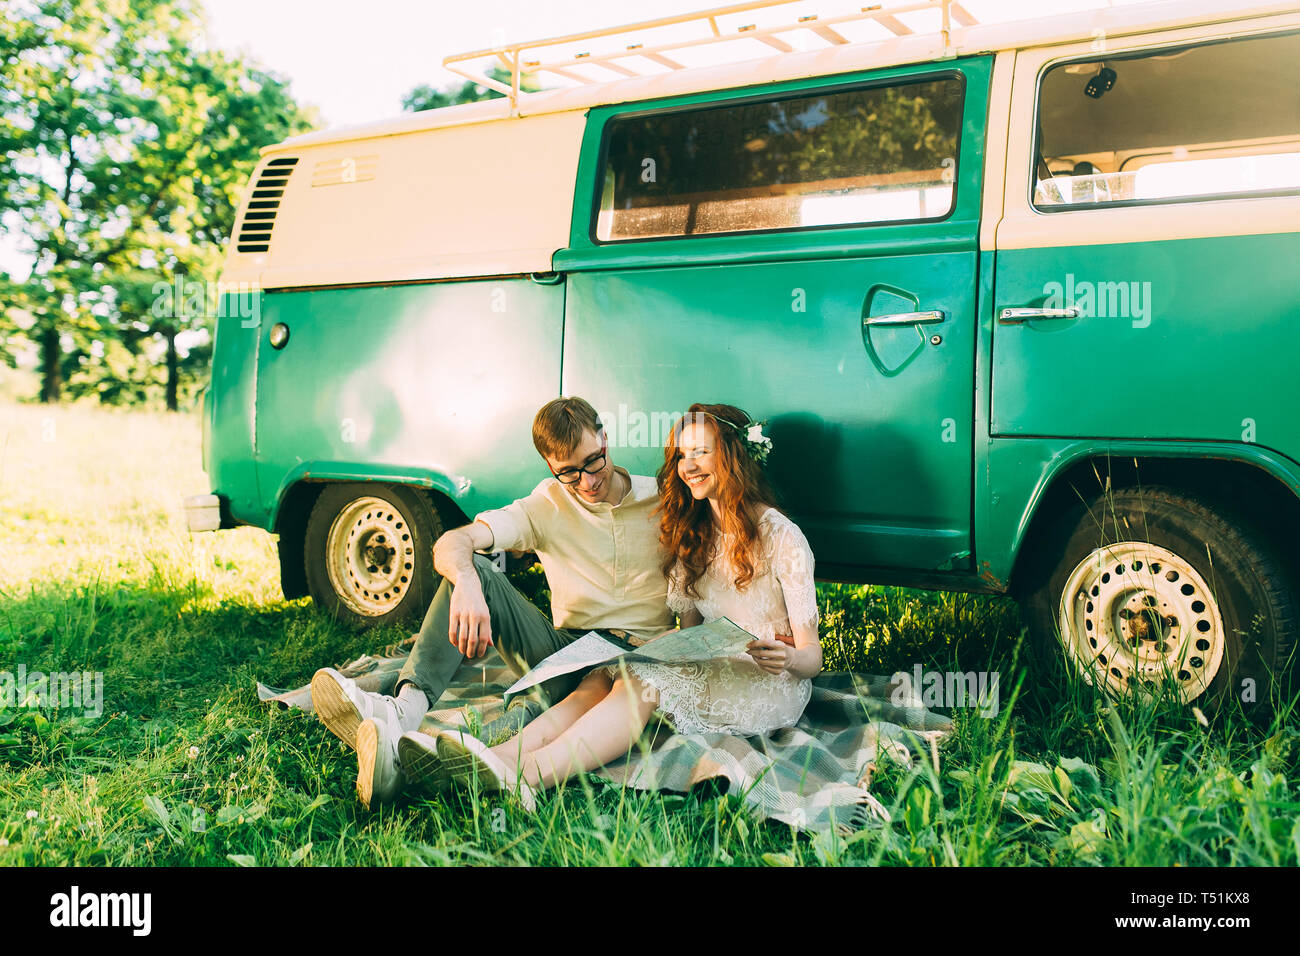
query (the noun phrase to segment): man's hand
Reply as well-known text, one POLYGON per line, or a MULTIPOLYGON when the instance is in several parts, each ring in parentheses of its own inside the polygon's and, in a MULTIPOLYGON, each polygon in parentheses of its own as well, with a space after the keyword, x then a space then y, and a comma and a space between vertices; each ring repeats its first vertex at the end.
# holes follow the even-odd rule
POLYGON ((672 633, 676 633, 680 628, 673 628, 648 638, 640 638, 629 635, 627 639, 631 646, 638 647, 672 633))
POLYGON ((473 575, 463 575, 461 581, 452 591, 450 607, 449 642, 456 645, 465 658, 481 657, 492 644, 490 614, 477 577, 473 575))
POLYGON ((790 662, 790 647, 778 638, 762 638, 752 642, 747 646, 746 650, 761 668, 765 671, 772 674, 778 674, 787 668, 790 662))
POLYGON ((474 551, 491 548, 495 540, 487 523, 477 521, 469 525, 446 532, 436 542, 433 555, 435 570, 452 584, 448 640, 468 658, 481 657, 492 644, 489 610, 483 595, 482 585, 474 565, 474 551))

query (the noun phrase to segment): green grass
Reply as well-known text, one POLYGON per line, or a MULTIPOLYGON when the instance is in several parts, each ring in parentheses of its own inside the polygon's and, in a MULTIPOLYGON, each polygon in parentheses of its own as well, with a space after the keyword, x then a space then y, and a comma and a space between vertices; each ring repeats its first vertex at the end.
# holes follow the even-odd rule
MULTIPOLYGON (((589 778, 543 797, 534 817, 501 800, 460 793, 365 813, 352 796, 356 759, 309 714, 268 709, 255 699, 255 680, 283 686, 304 684, 316 668, 378 650, 407 636, 398 629, 355 634, 325 619, 307 602, 282 600, 273 539, 255 528, 189 536, 180 511, 181 496, 210 490, 199 464, 197 420, 192 416, 1 403, 0 408, 0 670, 104 672, 104 713, 97 718, 20 706, 0 710, 0 862, 12 865, 629 864, 1147 865, 1298 864, 1300 803, 1295 786, 1300 734, 1294 718, 1258 729, 1228 713, 1206 728, 1187 707, 1101 704, 1086 684, 1028 659, 1017 610, 1007 599, 846 585, 821 585, 826 666, 888 673, 920 663, 927 669, 1000 672, 1001 708, 993 719, 959 709, 936 774, 928 758, 910 770, 882 760, 872 786, 895 822, 845 838, 813 838, 749 818, 735 796, 642 794, 589 778)), ((544 599, 535 572, 524 572, 526 589, 544 599)))

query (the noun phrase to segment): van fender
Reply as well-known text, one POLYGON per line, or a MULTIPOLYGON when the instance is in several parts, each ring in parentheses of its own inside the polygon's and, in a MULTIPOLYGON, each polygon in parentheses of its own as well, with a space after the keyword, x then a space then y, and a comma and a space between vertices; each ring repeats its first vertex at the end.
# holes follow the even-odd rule
POLYGON ((299 463, 283 477, 277 489, 272 503, 271 528, 277 528, 281 520, 281 511, 291 488, 302 482, 376 482, 413 486, 439 492, 454 502, 459 496, 459 491, 468 485, 468 480, 423 467, 406 467, 398 465, 314 460, 299 463))
MULTIPOLYGON (((1222 462, 1252 466, 1285 487, 1300 500, 1300 465, 1275 450, 1246 443, 1197 441, 1108 441, 1031 438, 994 438, 989 441, 983 488, 976 489, 977 571, 984 584, 1004 592, 1036 516, 1050 491, 1071 469, 1089 459, 1102 458, 1122 459, 1159 458, 1222 462)), ((1097 467, 1103 479, 1108 475, 1105 466, 1097 467)))

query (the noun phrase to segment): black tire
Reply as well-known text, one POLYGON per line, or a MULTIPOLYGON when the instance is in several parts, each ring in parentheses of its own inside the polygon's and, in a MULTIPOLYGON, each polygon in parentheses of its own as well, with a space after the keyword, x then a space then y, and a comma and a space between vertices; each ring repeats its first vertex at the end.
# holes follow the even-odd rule
POLYGON ((304 547, 304 564, 309 591, 316 605, 341 621, 361 628, 421 620, 439 583, 432 564, 432 548, 443 529, 439 516, 424 492, 399 485, 348 483, 328 486, 317 499, 308 518, 304 547))
POLYGON ((1016 588, 1036 649, 1043 658, 1068 662, 1090 682, 1117 696, 1150 690, 1162 669, 1173 676, 1180 700, 1216 712, 1237 700, 1252 719, 1267 720, 1290 686, 1285 672, 1295 640, 1297 616, 1294 582, 1266 536, 1242 516, 1179 489, 1156 486, 1107 492, 1071 508, 1034 539, 1021 565, 1026 577, 1016 588))

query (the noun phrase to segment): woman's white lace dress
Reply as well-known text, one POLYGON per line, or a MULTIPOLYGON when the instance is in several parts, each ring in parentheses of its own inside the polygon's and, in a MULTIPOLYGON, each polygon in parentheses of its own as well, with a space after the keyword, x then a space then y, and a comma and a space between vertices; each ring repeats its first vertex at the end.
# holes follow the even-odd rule
MULTIPOLYGON (((742 591, 734 587, 735 572, 727 556, 726 540, 715 542, 706 573, 696 583, 699 600, 685 595, 680 564, 669 574, 667 603, 678 614, 697 608, 705 622, 725 616, 757 637, 792 636, 794 625, 816 626, 819 620, 813 573, 813 555, 803 534, 791 520, 770 508, 759 518, 760 550, 753 578, 742 591)), ((727 733, 744 736, 760 735, 797 723, 811 696, 811 680, 795 678, 787 670, 775 675, 762 670, 748 653, 694 664, 673 665, 626 663, 630 673, 659 690, 658 713, 669 718, 679 733, 727 733)))

